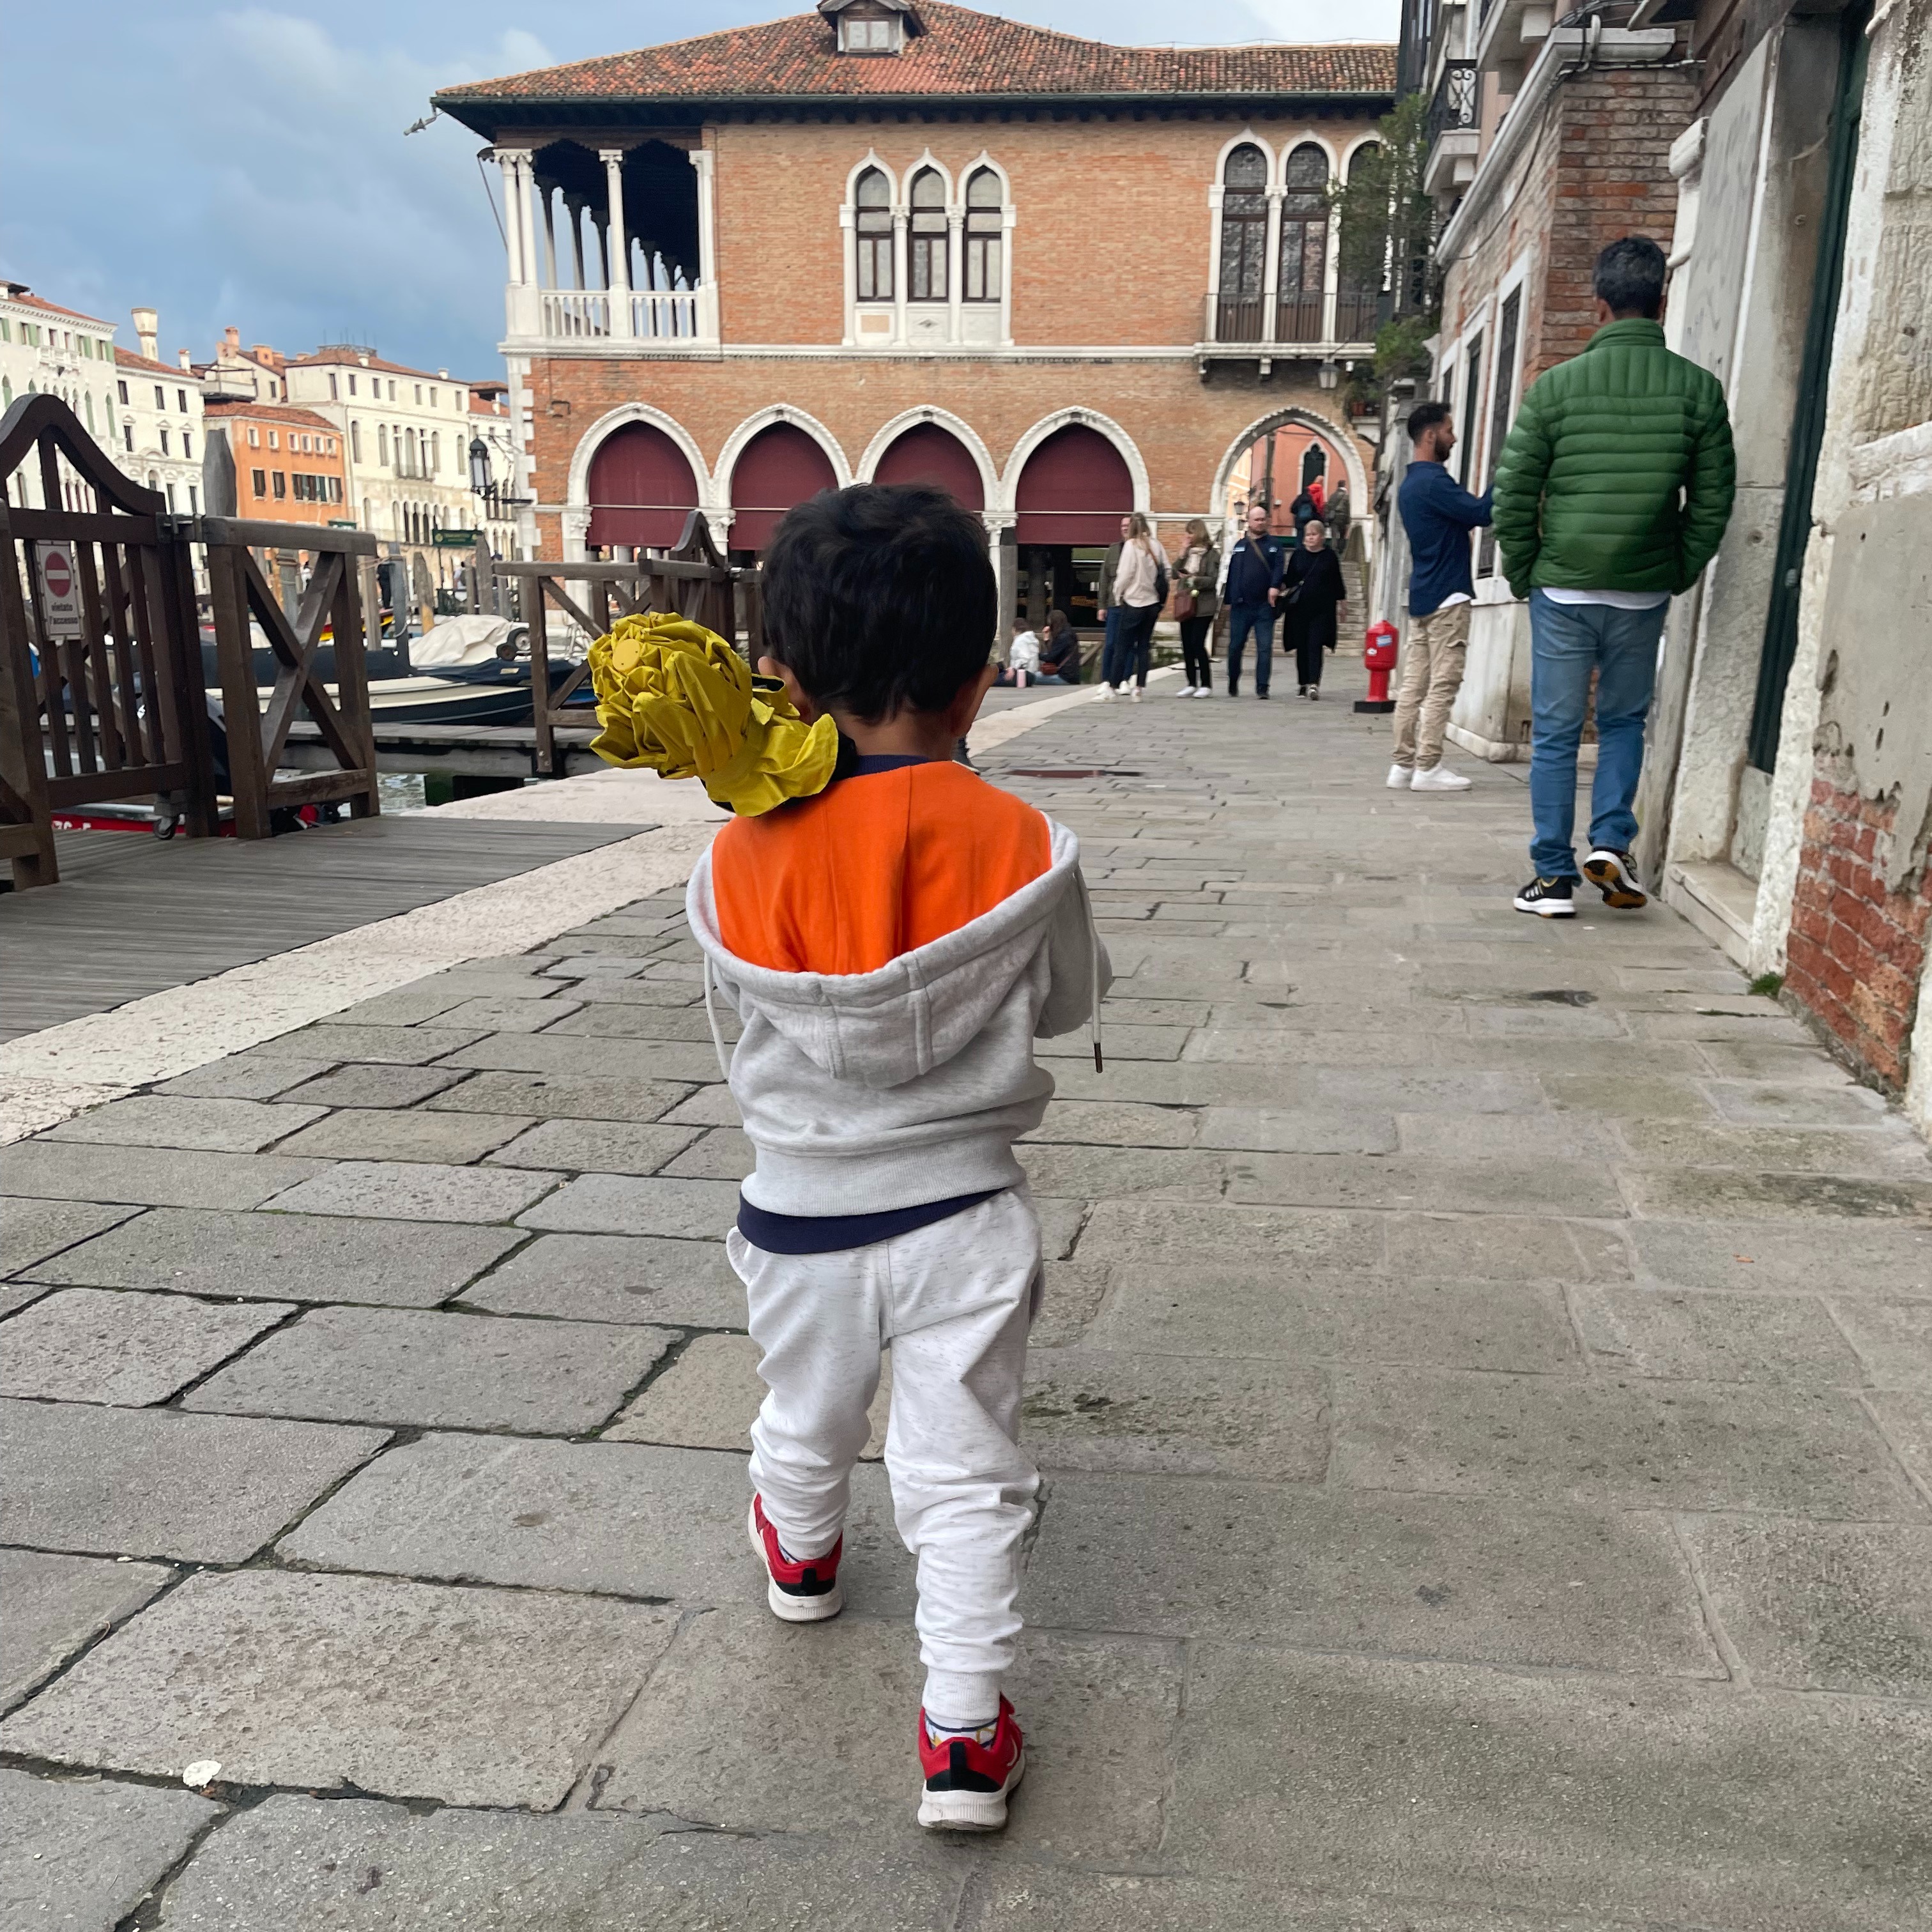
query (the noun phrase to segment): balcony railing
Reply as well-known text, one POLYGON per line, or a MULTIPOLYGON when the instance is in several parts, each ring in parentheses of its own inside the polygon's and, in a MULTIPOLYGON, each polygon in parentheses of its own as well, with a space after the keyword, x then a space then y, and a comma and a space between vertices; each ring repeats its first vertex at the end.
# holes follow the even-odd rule
POLYGON ((1238 350, 1250 356, 1279 350, 1291 358, 1316 350, 1373 343, 1386 298, 1376 293, 1342 291, 1335 296, 1332 336, 1324 326, 1327 297, 1321 294, 1296 294, 1272 298, 1264 296, 1209 295, 1207 299, 1204 343, 1238 350), (1271 298, 1275 327, 1270 334, 1264 327, 1271 298))
POLYGON ((542 296, 544 335, 554 338, 603 338, 610 334, 609 296, 603 291, 544 291, 542 296))
POLYGON ((1264 299, 1261 296, 1232 296, 1222 294, 1214 301, 1214 341, 1234 344, 1259 343, 1263 338, 1264 299))
POLYGON ((695 291, 652 291, 632 293, 631 298, 633 335, 646 340, 691 339, 698 335, 698 297, 695 291))
POLYGON ((1343 290, 1338 292, 1335 328, 1337 340, 1344 342, 1371 342, 1375 340, 1382 321, 1381 310, 1384 298, 1378 292, 1343 290))
POLYGON ((1276 341, 1289 345, 1317 342, 1324 339, 1323 322, 1324 296, 1319 292, 1283 296, 1277 302, 1276 341))
POLYGON ((1468 58, 1447 61, 1430 103, 1426 126, 1427 148, 1432 149, 1446 132, 1475 129, 1478 124, 1477 62, 1468 58))

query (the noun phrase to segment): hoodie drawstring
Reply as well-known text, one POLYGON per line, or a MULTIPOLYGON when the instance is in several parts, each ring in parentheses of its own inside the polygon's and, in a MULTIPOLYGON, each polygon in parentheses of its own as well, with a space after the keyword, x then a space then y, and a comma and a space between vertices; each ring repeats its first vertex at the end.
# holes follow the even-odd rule
POLYGON ((1100 941, 1090 895, 1084 874, 1076 872, 1086 919, 1089 941, 1090 978, 1090 1031, 1095 1071, 1105 1071, 1101 1039, 1100 941))
POLYGON ((712 964, 709 952, 706 952, 703 962, 703 986, 705 1010, 722 1076, 728 1082, 730 1073, 730 1064, 715 1010, 712 964))

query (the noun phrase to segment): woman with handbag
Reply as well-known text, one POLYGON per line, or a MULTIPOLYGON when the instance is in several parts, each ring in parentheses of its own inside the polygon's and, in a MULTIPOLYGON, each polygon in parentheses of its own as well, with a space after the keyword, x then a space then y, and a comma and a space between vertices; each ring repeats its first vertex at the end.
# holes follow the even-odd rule
POLYGON ((1304 525, 1301 545, 1288 554, 1283 577, 1282 606, 1286 613, 1286 642, 1295 652, 1301 696, 1318 700, 1324 652, 1334 651, 1336 644, 1336 613, 1347 592, 1340 560, 1326 545, 1326 526, 1317 518, 1304 525))
POLYGON ((1211 665, 1208 640, 1216 609, 1220 557, 1203 519, 1194 518, 1186 524, 1187 545, 1175 567, 1172 608, 1179 624, 1186 682, 1179 694, 1182 698, 1204 698, 1212 696, 1211 665))

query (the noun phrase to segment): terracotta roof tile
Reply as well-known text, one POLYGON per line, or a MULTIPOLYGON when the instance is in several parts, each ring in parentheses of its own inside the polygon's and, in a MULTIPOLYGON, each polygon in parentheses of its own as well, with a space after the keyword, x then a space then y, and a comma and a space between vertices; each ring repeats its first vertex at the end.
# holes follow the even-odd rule
POLYGON ((340 431, 329 420, 316 412, 301 407, 256 403, 245 399, 209 399, 204 406, 204 414, 209 421, 244 418, 328 432, 340 436, 340 431))
POLYGON ((108 331, 110 335, 117 325, 86 312, 78 311, 55 304, 36 294, 24 285, 14 284, 7 290, 4 298, 40 311, 89 323, 108 331))
POLYGON ((183 369, 178 365, 149 358, 117 346, 114 346, 114 358, 116 367, 148 374, 163 374, 178 382, 200 387, 202 378, 192 369, 183 369))
POLYGON ((927 32, 910 38, 896 56, 856 56, 837 52, 831 23, 816 13, 442 90, 434 100, 484 133, 473 105, 562 100, 766 100, 806 98, 1022 98, 1393 93, 1396 49, 1390 44, 1288 45, 1273 44, 1214 48, 1121 47, 1081 39, 935 1, 918 9, 927 32))

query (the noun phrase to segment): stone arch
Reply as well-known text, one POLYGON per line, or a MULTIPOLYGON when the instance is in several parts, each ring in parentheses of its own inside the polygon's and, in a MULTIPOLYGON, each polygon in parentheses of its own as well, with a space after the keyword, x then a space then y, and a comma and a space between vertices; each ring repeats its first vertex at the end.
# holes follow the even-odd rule
POLYGON ((1051 436, 1064 428, 1076 425, 1094 430, 1114 446, 1126 466, 1132 485, 1134 509, 1144 512, 1151 508, 1149 479, 1145 464, 1134 440, 1114 420, 1097 411, 1078 406, 1059 410, 1040 419, 1024 433, 1015 443, 1000 479, 999 514, 1010 519, 1014 515, 1017 487, 1028 458, 1051 436))
POLYGON ((1291 406, 1274 410, 1256 418, 1228 445, 1215 473, 1210 501, 1216 519, 1223 516, 1228 484, 1235 464, 1246 450, 1270 433, 1287 427, 1299 427, 1320 436, 1339 452, 1345 468, 1354 514, 1363 516, 1370 502, 1368 477, 1353 432, 1343 425, 1304 406, 1291 406))
POLYGON ((928 425, 946 431, 959 442, 972 459, 980 476, 983 511, 994 512, 1000 499, 1002 485, 1000 473, 982 439, 964 419, 934 406, 924 405, 900 412, 883 425, 869 442, 857 466, 857 480, 870 482, 875 478, 878 465, 892 446, 909 430, 928 425))
MULTIPOLYGON (((776 428, 784 428, 802 436, 817 447, 830 470, 833 488, 844 488, 853 481, 850 468, 838 443, 826 428, 809 414, 789 405, 775 405, 757 411, 734 429, 721 452, 715 476, 714 490, 720 506, 718 520, 722 525, 728 519, 733 529, 734 548, 763 548, 763 542, 747 544, 740 540, 744 533, 737 530, 735 496, 739 465, 746 452, 762 434, 776 428)), ((762 538, 766 533, 762 529, 753 533, 762 538)))

